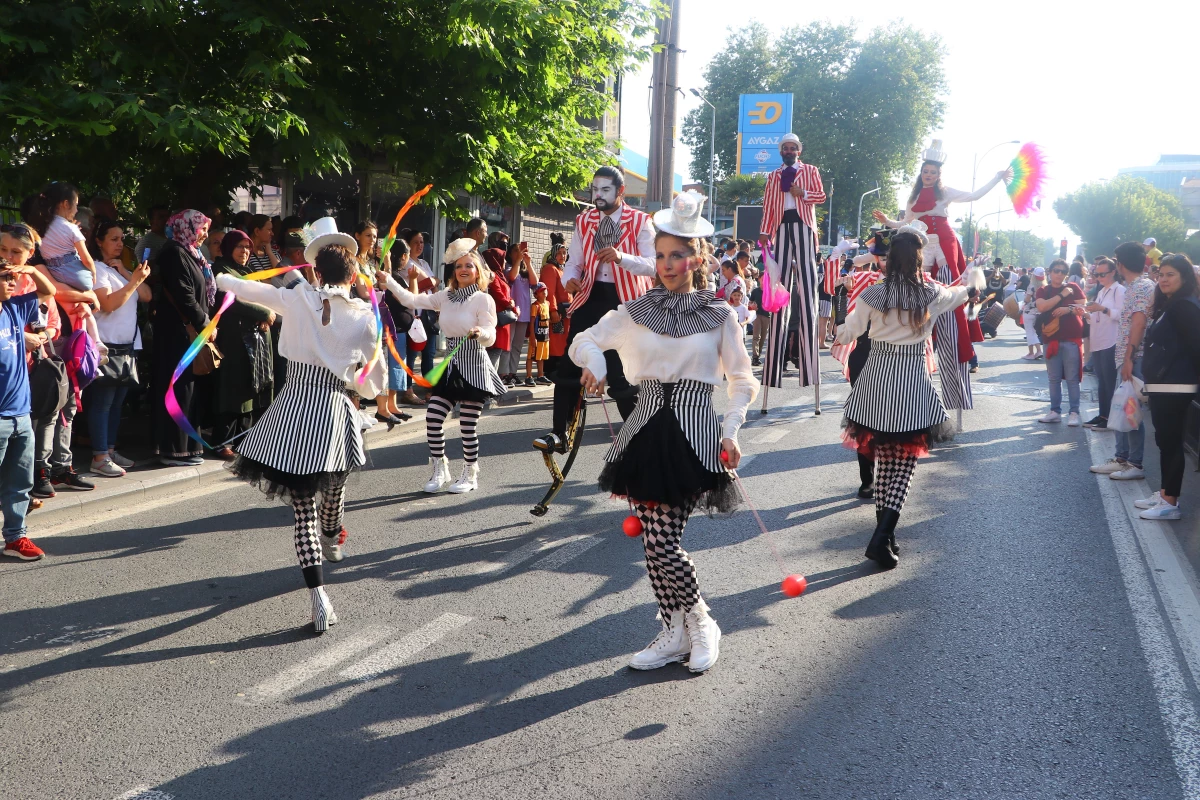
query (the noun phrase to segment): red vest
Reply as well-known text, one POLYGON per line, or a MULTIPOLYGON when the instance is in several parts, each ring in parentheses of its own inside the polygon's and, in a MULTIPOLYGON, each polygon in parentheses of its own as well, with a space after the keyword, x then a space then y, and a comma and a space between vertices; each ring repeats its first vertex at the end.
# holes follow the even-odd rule
MULTIPOLYGON (((577 216, 574 236, 578 238, 583 256, 581 287, 574 297, 567 313, 572 313, 586 302, 594 282, 599 263, 596 257, 595 240, 602 212, 593 208, 577 216)), ((649 215, 633 208, 627 203, 623 203, 620 221, 620 237, 615 248, 624 253, 638 254, 637 238, 644 226, 649 223, 649 215)), ((653 278, 635 275, 614 264, 610 264, 620 301, 626 303, 641 296, 653 286, 653 278)))

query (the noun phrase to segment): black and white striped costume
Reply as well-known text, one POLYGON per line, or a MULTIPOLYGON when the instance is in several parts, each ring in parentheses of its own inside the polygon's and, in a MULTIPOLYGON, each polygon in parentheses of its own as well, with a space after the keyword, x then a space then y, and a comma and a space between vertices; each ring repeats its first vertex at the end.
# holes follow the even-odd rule
MULTIPOLYGON (((938 361, 938 366, 944 406, 949 409, 969 410, 973 408, 970 375, 970 362, 959 362, 959 340, 960 332, 954 310, 938 315, 936 326, 935 349, 938 361)), ((949 267, 944 264, 938 266, 938 281, 949 285, 953 280, 949 267)))
POLYGON ((799 365, 799 384, 802 388, 819 383, 819 343, 817 339, 818 303, 817 290, 818 276, 817 243, 813 231, 793 212, 785 215, 775 238, 776 257, 780 275, 776 276, 791 293, 791 302, 778 311, 771 314, 764 365, 763 383, 772 388, 781 388, 785 360, 795 359, 799 365))
POLYGON ((628 378, 639 383, 638 403, 605 457, 606 465, 600 476, 600 488, 631 498, 643 526, 643 540, 649 574, 661 612, 690 611, 700 598, 695 568, 680 542, 687 519, 695 507, 728 511, 736 505, 735 488, 720 459, 722 437, 734 440, 758 388, 745 347, 743 333, 731 308, 707 291, 674 293, 658 287, 606 314, 597 324, 577 335, 568 352, 571 359, 600 379, 606 376, 605 350, 618 352, 628 378), (723 421, 719 423, 712 402, 713 390, 726 377, 729 382, 729 402, 723 421))

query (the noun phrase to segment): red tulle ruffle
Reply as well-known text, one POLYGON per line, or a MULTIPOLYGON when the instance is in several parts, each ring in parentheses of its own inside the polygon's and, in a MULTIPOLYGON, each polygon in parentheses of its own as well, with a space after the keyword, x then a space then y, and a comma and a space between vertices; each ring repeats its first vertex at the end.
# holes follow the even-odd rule
POLYGON ((903 454, 920 458, 929 455, 929 430, 924 430, 899 433, 880 433, 848 421, 842 433, 843 446, 871 459, 876 457, 876 448, 880 446, 898 447, 903 454))

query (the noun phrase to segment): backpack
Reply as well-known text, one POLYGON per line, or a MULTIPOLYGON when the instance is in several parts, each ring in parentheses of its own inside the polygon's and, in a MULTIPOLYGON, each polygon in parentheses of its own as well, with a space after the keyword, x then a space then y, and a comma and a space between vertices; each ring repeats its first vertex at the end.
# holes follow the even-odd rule
POLYGON ((33 363, 30 374, 31 419, 36 420, 46 419, 59 412, 68 402, 70 389, 65 365, 62 359, 56 356, 46 354, 42 347, 32 352, 33 363))
POLYGON ((68 377, 76 399, 77 409, 82 410, 80 395, 83 389, 92 383, 99 371, 99 354, 95 344, 85 330, 81 328, 74 331, 60 348, 68 377))

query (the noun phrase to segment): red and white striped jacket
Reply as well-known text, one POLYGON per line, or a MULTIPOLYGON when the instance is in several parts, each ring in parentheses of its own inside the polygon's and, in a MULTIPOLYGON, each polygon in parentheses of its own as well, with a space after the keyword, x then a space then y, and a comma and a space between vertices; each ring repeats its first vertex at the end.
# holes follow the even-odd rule
MULTIPOLYGON (((580 243, 583 260, 579 291, 575 293, 568 312, 572 313, 586 302, 590 294, 599 264, 596 255, 594 243, 602 212, 594 208, 577 215, 574 235, 580 243)), ((638 253, 638 235, 645 225, 649 224, 650 215, 632 208, 628 203, 623 203, 620 224, 620 238, 615 248, 624 253, 638 253)), ((653 286, 653 278, 635 275, 614 264, 610 264, 620 302, 625 303, 640 297, 653 286)))
MULTIPOLYGON (((799 171, 793 183, 808 192, 807 200, 796 199, 796 207, 801 218, 809 228, 815 230, 816 226, 814 206, 826 202, 826 195, 823 189, 820 174, 816 166, 797 161, 799 171)), ((784 214, 784 194, 781 190, 781 174, 786 167, 780 167, 768 175, 764 193, 762 222, 760 228, 761 234, 771 237, 775 236, 784 214)))

